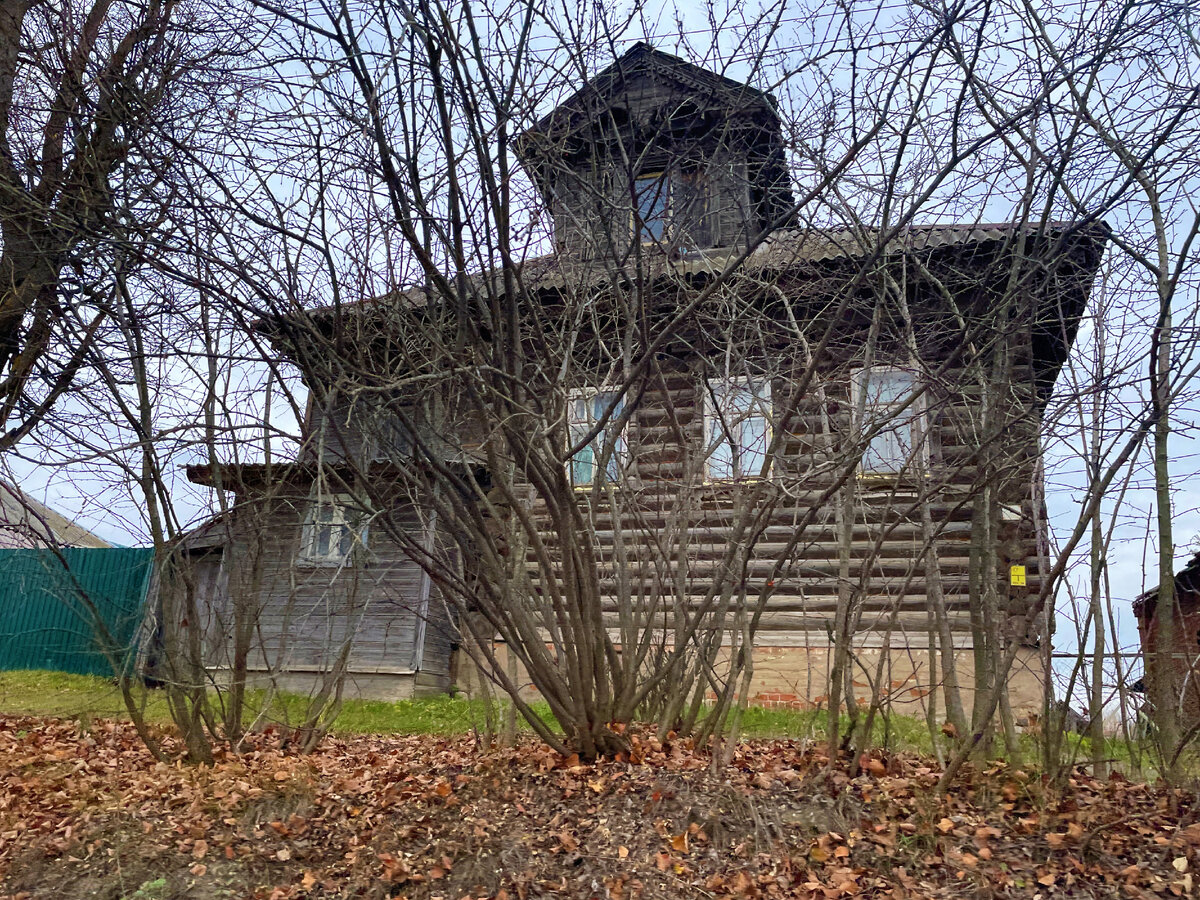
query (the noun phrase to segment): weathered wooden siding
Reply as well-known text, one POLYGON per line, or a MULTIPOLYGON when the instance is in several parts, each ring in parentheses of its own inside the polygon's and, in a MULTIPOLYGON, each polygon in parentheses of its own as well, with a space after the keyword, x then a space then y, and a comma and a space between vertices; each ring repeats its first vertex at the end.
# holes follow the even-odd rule
MULTIPOLYGON (((390 537, 380 523, 368 528, 368 547, 341 567, 310 564, 299 551, 309 499, 307 487, 293 485, 271 498, 241 507, 232 545, 226 549, 223 574, 219 580, 208 561, 197 573, 205 589, 227 580, 225 591, 215 590, 205 625, 211 666, 230 666, 235 623, 234 604, 246 603, 254 625, 249 667, 254 671, 297 672, 330 670, 347 647, 349 672, 411 674, 428 668, 431 678, 444 680, 449 670, 450 625, 442 605, 431 595, 428 577, 390 537), (430 643, 422 650, 422 638, 430 643)), ((434 531, 409 504, 399 504, 386 512, 394 524, 421 542, 434 539, 434 531)))
MULTIPOLYGON (((760 623, 760 639, 783 645, 827 642, 837 609, 848 597, 862 607, 861 631, 893 631, 892 644, 928 643, 929 603, 921 503, 924 492, 936 534, 935 545, 945 603, 957 644, 969 645, 973 514, 979 488, 972 395, 979 388, 968 385, 930 399, 927 412, 930 450, 929 474, 921 492, 913 475, 898 479, 851 477, 844 488, 853 492, 850 557, 842 569, 836 495, 826 495, 836 476, 829 463, 838 458, 851 431, 849 374, 844 368, 821 379, 822 399, 814 392, 796 402, 796 414, 779 444, 775 473, 767 484, 704 481, 702 473, 703 422, 702 369, 698 365, 674 371, 660 389, 647 391, 629 430, 629 462, 610 498, 584 490, 579 498, 590 505, 609 625, 616 629, 621 599, 660 603, 659 624, 670 627, 674 601, 698 603, 711 587, 731 538, 739 500, 754 490, 773 504, 743 575, 732 579, 753 599, 773 580, 760 623), (619 564, 618 544, 623 546, 624 564, 619 564)), ((1011 564, 1026 565, 1029 585, 1023 589, 998 588, 1014 613, 1025 613, 1024 600, 1041 586, 1030 488, 1036 451, 1036 416, 1028 390, 1024 413, 994 450, 1006 458, 997 496, 1013 510, 999 531, 998 583, 1011 564)), ((776 416, 788 401, 788 381, 775 378, 776 416)), ((950 371, 943 380, 965 384, 967 373, 950 371)), ((542 538, 553 547, 556 536, 547 530, 542 538)))

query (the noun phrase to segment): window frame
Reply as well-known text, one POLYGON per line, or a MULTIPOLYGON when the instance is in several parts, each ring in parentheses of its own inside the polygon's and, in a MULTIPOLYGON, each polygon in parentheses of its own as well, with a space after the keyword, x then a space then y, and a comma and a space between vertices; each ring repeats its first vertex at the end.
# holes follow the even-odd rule
POLYGON ((637 237, 637 242, 643 245, 657 246, 669 241, 671 232, 672 186, 673 172, 668 168, 645 171, 634 176, 632 183, 632 229, 637 237), (655 192, 654 200, 656 205, 661 204, 661 210, 652 218, 647 218, 643 215, 642 204, 643 194, 651 190, 655 192), (660 233, 656 236, 652 232, 648 233, 648 227, 653 223, 658 224, 660 233), (644 182, 649 182, 646 188, 639 187, 644 182))
POLYGON ((758 378, 751 376, 708 376, 701 381, 704 394, 703 425, 704 429, 704 482, 710 484, 756 481, 761 479, 762 466, 766 461, 773 440, 774 394, 773 380, 769 375, 758 378), (722 433, 718 439, 715 429, 719 427, 724 431, 730 424, 728 415, 717 407, 717 385, 722 387, 721 395, 728 396, 730 387, 740 387, 750 394, 749 410, 737 420, 738 431, 736 445, 733 436, 722 433), (762 435, 755 441, 763 446, 757 455, 759 462, 754 471, 747 471, 743 459, 754 451, 746 446, 742 425, 753 418, 763 422, 762 435), (721 443, 728 443, 731 449, 729 462, 730 474, 713 474, 713 458, 721 443), (760 413, 752 412, 756 404, 765 403, 765 410, 760 413), (755 384, 765 390, 754 390, 755 384))
POLYGON ((685 167, 676 164, 659 169, 650 169, 633 177, 632 190, 631 229, 641 246, 663 246, 680 253, 712 248, 720 245, 715 236, 716 226, 712 218, 712 178, 708 167, 700 165, 685 167), (654 199, 658 210, 648 219, 643 213, 641 200, 652 188, 656 193, 654 199))
POLYGON ((299 558, 304 565, 315 567, 341 567, 354 561, 357 555, 367 550, 369 538, 369 515, 350 495, 339 494, 310 498, 302 521, 299 558), (322 528, 330 528, 328 547, 325 553, 319 552, 320 532, 322 528), (349 547, 342 551, 341 545, 346 536, 339 536, 335 544, 334 538, 335 530, 343 530, 349 538, 349 547), (332 512, 330 521, 319 521, 318 517, 324 509, 332 512))
MULTIPOLYGON (((907 419, 908 451, 894 468, 867 468, 869 455, 878 439, 899 432, 889 427, 882 427, 864 446, 857 465, 858 475, 861 479, 887 481, 917 474, 928 474, 931 460, 930 435, 926 394, 923 389, 921 372, 911 365, 873 364, 852 369, 850 379, 853 430, 856 440, 862 438, 867 420, 874 424, 883 424, 879 414, 885 410, 887 414, 886 422, 889 426, 901 416, 900 425, 907 419), (864 398, 863 394, 870 382, 871 372, 902 373, 911 381, 900 399, 884 403, 872 403, 869 396, 864 398)), ((883 455, 876 452, 878 459, 884 459, 883 455)))
MULTIPOLYGON (((593 454, 589 464, 593 472, 589 480, 580 482, 576 477, 577 453, 566 459, 567 476, 576 490, 589 490, 601 483, 598 477, 598 461, 604 446, 607 442, 615 419, 619 418, 623 412, 627 396, 615 388, 598 387, 594 388, 576 388, 568 391, 566 416, 568 449, 577 444, 576 429, 582 429, 580 436, 592 430, 599 419, 595 411, 595 400, 608 394, 616 397, 615 408, 606 425, 579 453, 589 450, 593 454), (575 415, 577 401, 586 401, 587 414, 582 420, 575 415)), ((617 434, 603 484, 619 485, 624 479, 623 475, 629 456, 628 424, 617 434)))

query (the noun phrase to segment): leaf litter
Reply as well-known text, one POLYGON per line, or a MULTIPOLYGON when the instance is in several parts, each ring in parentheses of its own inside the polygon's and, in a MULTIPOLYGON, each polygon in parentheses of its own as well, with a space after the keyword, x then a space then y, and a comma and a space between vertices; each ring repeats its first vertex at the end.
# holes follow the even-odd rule
MULTIPOLYGON (((832 766, 822 745, 796 740, 758 740, 739 745, 729 768, 713 776, 710 755, 685 741, 632 734, 629 753, 590 766, 529 741, 514 749, 479 751, 470 738, 365 736, 327 739, 311 756, 293 755, 279 732, 252 735, 239 755, 219 747, 213 767, 155 763, 126 723, 0 717, 0 896, 22 900, 85 897, 150 900, 233 897, 273 900, 333 897, 528 900, 545 896, 620 900, 688 896, 707 898, 1168 897, 1194 897, 1200 856, 1200 814, 1192 797, 1115 776, 1101 782, 1079 771, 1062 786, 1003 763, 966 769, 945 798, 933 792, 940 770, 932 760, 909 754, 870 754, 852 778, 846 759, 832 766)), ((183 752, 163 728, 166 745, 183 752)))

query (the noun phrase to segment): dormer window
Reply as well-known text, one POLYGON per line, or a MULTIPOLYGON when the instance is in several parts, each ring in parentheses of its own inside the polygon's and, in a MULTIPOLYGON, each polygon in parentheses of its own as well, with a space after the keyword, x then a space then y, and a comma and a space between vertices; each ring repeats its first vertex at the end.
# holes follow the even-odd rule
POLYGON ((518 152, 553 214, 556 243, 563 253, 591 259, 606 253, 624 261, 630 243, 676 254, 740 245, 766 228, 788 226, 792 199, 779 117, 770 95, 639 43, 526 132, 518 141, 518 152))
POLYGON ((670 249, 682 252, 710 247, 713 243, 713 230, 708 220, 708 181, 703 169, 697 167, 687 171, 676 169, 640 175, 633 181, 636 213, 635 230, 642 244, 667 245, 670 249))
POLYGON ((634 186, 637 214, 637 226, 642 243, 661 243, 667 236, 670 193, 670 181, 665 171, 640 176, 635 179, 634 186))

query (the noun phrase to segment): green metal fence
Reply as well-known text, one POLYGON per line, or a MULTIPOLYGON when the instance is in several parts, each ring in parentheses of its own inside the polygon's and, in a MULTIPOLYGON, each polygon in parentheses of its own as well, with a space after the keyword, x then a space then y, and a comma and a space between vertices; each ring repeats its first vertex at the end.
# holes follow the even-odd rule
POLYGON ((82 674, 113 675, 113 665, 130 666, 143 617, 153 562, 153 550, 72 548, 59 551, 36 549, 0 549, 0 670, 45 669, 82 674))

